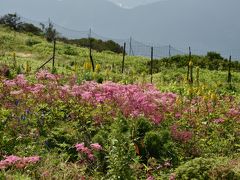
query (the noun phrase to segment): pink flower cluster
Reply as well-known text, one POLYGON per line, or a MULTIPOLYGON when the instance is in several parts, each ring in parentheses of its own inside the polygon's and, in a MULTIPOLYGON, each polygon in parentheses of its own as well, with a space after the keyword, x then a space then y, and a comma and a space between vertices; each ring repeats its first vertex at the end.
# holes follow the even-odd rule
POLYGON ((94 105, 105 103, 111 104, 118 107, 121 111, 126 117, 138 117, 142 115, 150 119, 157 124, 161 122, 164 118, 164 114, 173 111, 177 95, 172 93, 162 93, 157 90, 154 86, 149 84, 143 85, 123 85, 111 82, 107 82, 103 84, 99 84, 94 82, 87 82, 79 86, 75 85, 67 90, 72 96, 79 97, 80 99, 90 103, 94 105))
POLYGON ((171 133, 174 139, 179 140, 177 141, 185 142, 185 143, 189 141, 192 137, 193 133, 192 135, 192 132, 188 131, 181 131, 178 129, 178 125, 174 124, 171 128, 171 133))
POLYGON ((227 114, 228 117, 238 119, 240 118, 240 108, 233 108, 229 109, 229 112, 227 114))
POLYGON ((224 122, 225 120, 221 118, 216 118, 218 119, 214 119, 213 122, 217 124, 225 123, 224 122))
POLYGON ((34 85, 29 84, 29 82, 25 79, 24 75, 20 74, 15 79, 11 80, 5 80, 3 81, 5 85, 8 89, 10 93, 10 95, 16 96, 28 93, 37 94, 43 91, 46 86, 42 84, 32 84, 34 85))
POLYGON ((94 160, 94 156, 92 150, 98 151, 102 150, 102 146, 97 143, 90 144, 91 149, 90 149, 87 147, 85 147, 84 143, 79 143, 81 144, 76 144, 75 147, 77 151, 87 155, 87 156, 90 160, 94 160))
POLYGON ((41 100, 49 102, 60 99, 66 101, 74 99, 78 103, 86 103, 90 105, 95 106, 105 104, 112 107, 112 112, 108 112, 112 115, 116 112, 115 110, 119 111, 126 117, 131 117, 136 118, 140 116, 144 116, 152 120, 154 123, 159 124, 164 118, 167 113, 172 113, 174 110, 175 102, 178 95, 171 93, 160 93, 152 84, 140 85, 135 84, 133 85, 124 85, 112 82, 108 82, 101 84, 94 82, 86 82, 80 85, 75 84, 67 85, 62 85, 58 83, 58 77, 46 71, 41 71, 36 74, 37 80, 51 80, 42 82, 43 84, 39 83, 35 84, 31 84, 26 80, 25 80, 23 75, 19 75, 13 80, 5 80, 4 83, 10 95, 20 97, 25 94, 29 97, 34 96, 38 101, 41 100))
POLYGON ((39 80, 53 80, 54 81, 58 79, 58 76, 50 73, 46 70, 42 70, 36 73, 36 78, 39 80))
POLYGON ((155 178, 151 175, 149 176, 148 176, 147 180, 154 180, 155 178))
POLYGON ((22 158, 17 156, 12 155, 10 156, 6 156, 5 159, 0 161, 0 169, 5 169, 9 167, 14 166, 21 169, 22 168, 23 168, 31 164, 34 164, 38 162, 39 160, 40 162, 40 158, 39 156, 25 157, 22 158))

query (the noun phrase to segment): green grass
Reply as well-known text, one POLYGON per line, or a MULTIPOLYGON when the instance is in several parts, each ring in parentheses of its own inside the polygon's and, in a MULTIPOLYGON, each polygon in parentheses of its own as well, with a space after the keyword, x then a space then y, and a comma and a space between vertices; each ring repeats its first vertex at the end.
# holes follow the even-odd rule
MULTIPOLYGON (((0 76, 0 98, 3 102, 0 106, 0 138, 4 139, 0 143, 0 160, 4 158, 1 154, 24 156, 38 155, 42 158, 38 164, 30 166, 25 169, 9 168, 4 171, 0 171, 0 178, 13 179, 79 179, 83 177, 91 179, 111 179, 117 173, 124 174, 131 168, 137 179, 146 179, 151 174, 160 179, 169 179, 170 173, 175 172, 179 177, 184 175, 187 180, 192 173, 200 178, 203 174, 192 168, 193 165, 206 173, 211 173, 211 177, 223 175, 227 177, 233 172, 239 177, 239 123, 236 118, 227 115, 231 108, 238 108, 240 97, 240 72, 232 72, 232 88, 227 84, 227 71, 211 71, 207 69, 200 69, 199 85, 196 81, 196 68, 193 69, 194 84, 190 85, 186 80, 187 67, 178 68, 174 65, 157 67, 161 70, 153 75, 153 82, 157 89, 163 92, 173 92, 177 97, 172 110, 164 115, 166 119, 158 125, 152 123, 145 117, 137 118, 131 117, 123 118, 119 108, 115 103, 107 102, 97 105, 82 101, 69 95, 66 99, 58 98, 51 101, 51 93, 58 94, 59 88, 71 84, 71 76, 75 74, 78 79, 76 85, 86 80, 98 80, 102 78, 106 81, 112 81, 124 84, 139 84, 150 83, 150 75, 149 58, 127 56, 125 60, 125 72, 121 74, 122 55, 107 51, 99 53, 93 50, 93 57, 95 64, 101 65, 100 72, 94 73, 84 67, 84 63, 90 62, 88 49, 62 43, 57 41, 55 66, 58 74, 66 75, 61 81, 54 82, 54 88, 51 81, 40 80, 46 87, 39 98, 34 97, 28 92, 23 92, 24 96, 13 96, 9 91, 19 90, 19 86, 7 90, 0 76), (99 160, 95 163, 87 161, 81 164, 81 160, 85 157, 79 157, 73 145, 83 142, 89 147, 90 143, 98 142, 104 146, 104 152, 94 154, 99 160), (170 135, 171 127, 176 123, 179 127, 179 136, 186 131, 192 132, 194 137, 189 143, 175 139, 170 135), (134 153, 136 143, 141 150, 142 159, 134 153), (225 120, 224 124, 212 122, 223 116, 225 120), (173 161, 173 167, 165 167, 164 162, 173 161), (154 149, 155 158, 148 156, 154 149), (176 117, 177 112, 183 114, 180 119, 176 117), (102 120, 100 124, 94 119, 98 117, 102 120), (20 105, 16 103, 19 97, 21 101, 20 105), (226 158, 222 163, 222 155, 226 158), (209 166, 207 170, 201 167, 209 166), (110 113, 116 113, 116 117, 110 113), (201 158, 195 160, 196 156, 201 158), (26 109, 30 109, 28 114, 26 109), (236 97, 233 101, 232 96, 236 97)), ((53 44, 46 41, 43 37, 39 37, 29 34, 14 32, 4 27, 0 27, 0 64, 8 64, 13 79, 17 74, 18 68, 14 67, 14 53, 16 53, 16 62, 20 70, 31 83, 36 82, 35 75, 37 69, 52 56, 53 44), (26 73, 25 68, 28 61, 31 68, 30 73, 26 73)), ((44 68, 51 71, 51 61, 44 68)), ((160 107, 156 112, 161 114, 163 109, 160 102, 160 107)))
MULTIPOLYGON (((12 31, 4 27, 0 27, 0 33, 1 45, 0 54, 5 54, 5 56, 0 56, 0 61, 11 66, 13 63, 13 52, 16 52, 16 63, 24 69, 26 65, 27 60, 31 67, 31 74, 34 74, 39 67, 52 56, 53 44, 48 42, 42 37, 35 36, 30 34, 20 33, 12 31), (30 47, 28 41, 34 42, 30 47)), ((93 51, 93 57, 95 65, 100 63, 102 72, 109 71, 116 76, 121 76, 117 79, 125 79, 133 76, 135 81, 143 81, 150 82, 150 71, 148 63, 151 59, 143 57, 139 57, 127 56, 125 60, 125 71, 124 75, 121 75, 122 56, 121 54, 117 54, 107 51, 99 53, 100 52, 93 51)), ((73 64, 76 63, 78 73, 83 72, 83 66, 85 62, 90 62, 89 57, 89 49, 78 47, 74 45, 68 45, 57 41, 56 52, 56 61, 55 63, 58 73, 67 74, 74 74, 75 68, 73 64), (69 55, 68 50, 74 51, 74 55, 69 55)), ((160 73, 154 74, 153 77, 153 81, 161 90, 172 90, 180 86, 183 79, 186 79, 187 68, 178 68, 173 66, 171 67, 160 67, 160 73)), ((209 85, 215 88, 227 87, 227 72, 223 71, 210 71, 206 69, 200 69, 200 83, 209 85)), ((240 92, 240 76, 238 72, 233 72, 233 84, 238 95, 240 92)), ((50 62, 44 67, 51 70, 52 62, 50 62)), ((196 72, 194 69, 194 77, 196 76, 196 72)))

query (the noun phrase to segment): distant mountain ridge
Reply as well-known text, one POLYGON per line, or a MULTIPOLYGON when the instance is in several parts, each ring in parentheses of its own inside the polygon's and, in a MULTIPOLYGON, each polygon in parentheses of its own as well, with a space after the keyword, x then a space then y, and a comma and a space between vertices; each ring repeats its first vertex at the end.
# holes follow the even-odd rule
POLYGON ((141 6, 131 9, 124 9, 106 0, 17 0, 1 0, 0 14, 5 14, 9 12, 16 12, 25 17, 39 21, 46 21, 49 17, 53 22, 72 29, 85 30, 91 28, 96 32, 106 37, 121 38, 128 38, 131 36, 140 41, 156 44, 166 45, 170 44, 181 49, 187 49, 188 46, 192 46, 194 53, 203 53, 208 50, 216 50, 227 55, 231 53, 234 56, 240 56, 240 24, 238 18, 240 15, 239 9, 240 5, 240 0, 173 0, 161 1, 151 4, 141 6))

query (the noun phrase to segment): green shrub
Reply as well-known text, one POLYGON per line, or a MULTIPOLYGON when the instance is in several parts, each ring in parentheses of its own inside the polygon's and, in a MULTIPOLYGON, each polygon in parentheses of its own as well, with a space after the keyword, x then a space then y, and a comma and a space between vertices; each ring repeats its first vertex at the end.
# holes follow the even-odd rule
POLYGON ((110 146, 108 160, 109 165, 108 167, 109 169, 107 174, 109 179, 118 179, 123 180, 128 179, 133 179, 134 175, 132 170, 130 166, 133 162, 133 160, 135 156, 134 147, 132 143, 130 141, 130 134, 128 130, 127 123, 128 123, 126 119, 122 118, 117 118, 119 119, 116 119, 112 126, 110 135, 109 140, 110 138, 110 146))
POLYGON ((135 126, 136 138, 143 138, 147 132, 148 132, 152 129, 152 125, 149 120, 148 120, 144 118, 140 118, 137 122, 135 126))
POLYGON ((1 65, 0 63, 0 76, 3 76, 10 79, 13 77, 10 69, 7 65, 1 65))
POLYGON ((207 179, 209 178, 208 171, 211 169, 215 162, 215 160, 213 159, 195 158, 197 159, 194 159, 177 168, 176 173, 176 179, 183 179, 181 180, 188 179, 207 179))
MULTIPOLYGON (((108 167, 106 152, 104 151, 96 151, 98 152, 94 152, 94 155, 97 159, 97 167, 96 169, 100 172, 104 173, 105 175, 107 172, 107 165, 108 167)), ((101 130, 93 137, 92 142, 96 142, 100 144, 101 146, 102 144, 102 147, 106 146, 108 143, 108 136, 109 132, 105 130, 101 130)))
POLYGON ((169 160, 174 165, 178 164, 178 154, 176 150, 175 144, 173 142, 171 138, 170 133, 168 130, 160 130, 158 131, 151 131, 147 132, 144 138, 144 142, 145 148, 147 152, 148 157, 153 157, 157 159, 162 162, 166 161, 164 160, 169 160))
POLYGON ((184 164, 178 167, 175 171, 175 178, 183 180, 194 179, 239 179, 240 175, 239 166, 239 160, 234 162, 235 161, 230 161, 226 158, 221 157, 219 158, 204 158, 200 157, 202 158, 196 158, 187 162, 184 164), (236 169, 237 165, 238 167, 238 172, 236 169))
POLYGON ((41 43, 41 42, 35 39, 29 38, 31 39, 27 39, 26 41, 26 45, 31 47, 31 46, 41 43))
POLYGON ((211 179, 229 179, 236 180, 240 179, 240 159, 233 159, 235 160, 231 160, 226 163, 220 163, 220 164, 215 166, 214 168, 209 171, 209 175, 211 179))
POLYGON ((79 54, 78 53, 77 50, 70 46, 66 45, 64 50, 64 54, 67 55, 75 56, 79 54))

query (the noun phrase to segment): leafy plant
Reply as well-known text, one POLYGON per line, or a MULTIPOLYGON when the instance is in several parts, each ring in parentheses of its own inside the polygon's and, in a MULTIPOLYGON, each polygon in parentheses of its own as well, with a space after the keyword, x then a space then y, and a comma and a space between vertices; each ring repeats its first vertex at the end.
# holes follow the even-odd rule
POLYGON ((130 142, 129 138, 130 136, 128 128, 128 123, 126 119, 122 118, 117 118, 113 124, 111 128, 112 129, 109 137, 110 139, 110 143, 108 161, 109 164, 108 169, 109 167, 108 174, 108 178, 113 179, 118 179, 122 180, 127 179, 134 179, 133 172, 130 167, 131 163, 133 163, 133 160, 135 156, 134 153, 134 147, 132 143, 130 142))

